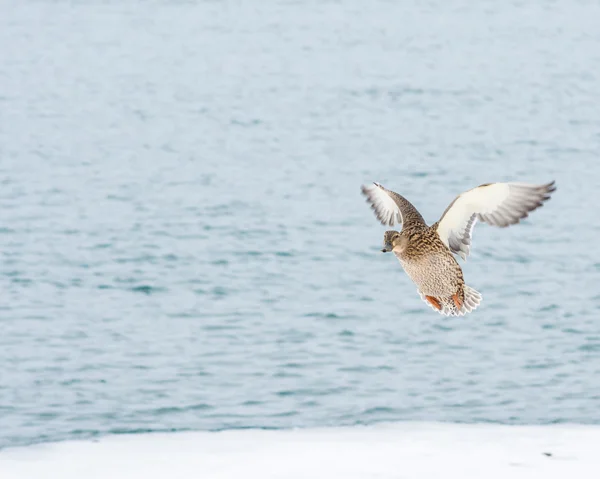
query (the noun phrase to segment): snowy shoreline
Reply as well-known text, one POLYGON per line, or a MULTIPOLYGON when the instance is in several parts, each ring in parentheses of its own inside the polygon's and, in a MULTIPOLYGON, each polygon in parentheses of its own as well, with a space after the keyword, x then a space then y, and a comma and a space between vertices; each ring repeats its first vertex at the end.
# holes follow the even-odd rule
POLYGON ((234 430, 218 432, 191 432, 109 436, 93 441, 69 441, 0 450, 0 475, 2 479, 70 478, 125 479, 145 478, 202 479, 259 478, 263 479, 406 478, 563 478, 570 474, 579 479, 600 477, 600 427, 576 425, 527 426, 473 425, 435 423, 396 423, 371 426, 284 430, 234 430))

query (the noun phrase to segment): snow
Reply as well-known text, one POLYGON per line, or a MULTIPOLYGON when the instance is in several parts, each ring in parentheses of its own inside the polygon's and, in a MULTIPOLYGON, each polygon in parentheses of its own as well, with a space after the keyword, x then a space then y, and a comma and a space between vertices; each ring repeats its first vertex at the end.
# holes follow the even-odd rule
POLYGON ((0 450, 0 479, 56 478, 61 479, 154 479, 158 478, 181 479, 320 479, 355 479, 502 478, 541 478, 546 479, 572 477, 580 479, 600 477, 600 427, 575 425, 529 426, 467 425, 431 423, 405 423, 341 428, 281 430, 234 430, 219 432, 203 432, 108 436, 96 441, 71 441, 0 450))

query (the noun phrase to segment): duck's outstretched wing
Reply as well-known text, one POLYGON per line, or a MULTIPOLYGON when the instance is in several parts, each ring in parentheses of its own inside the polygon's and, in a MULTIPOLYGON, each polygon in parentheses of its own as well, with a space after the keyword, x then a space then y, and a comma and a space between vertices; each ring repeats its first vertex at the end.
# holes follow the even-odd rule
POLYGON ((362 192, 367 198, 367 202, 371 204, 377 218, 383 225, 392 226, 399 224, 404 228, 410 227, 416 225, 427 225, 419 212, 410 202, 400 195, 392 191, 388 190, 378 183, 372 185, 360 187, 362 192))
POLYGON ((454 253, 459 255, 465 260, 469 253, 473 228, 478 220, 494 226, 503 227, 518 223, 522 219, 528 216, 528 213, 542 206, 543 202, 549 199, 552 192, 556 189, 553 182, 543 185, 536 185, 520 183, 499 183, 485 184, 460 194, 447 208, 435 226, 438 234, 446 246, 454 253))

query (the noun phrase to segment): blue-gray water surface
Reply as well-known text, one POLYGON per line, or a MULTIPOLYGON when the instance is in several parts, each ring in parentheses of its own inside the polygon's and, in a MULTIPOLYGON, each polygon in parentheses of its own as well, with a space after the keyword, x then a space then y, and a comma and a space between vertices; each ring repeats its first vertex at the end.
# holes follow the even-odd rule
POLYGON ((412 420, 538 424, 569 422, 600 424, 600 257, 598 253, 600 157, 600 4, 586 1, 472 2, 465 0, 341 2, 291 1, 4 1, 0 13, 0 447, 126 432, 329 426, 412 420), (423 303, 394 256, 379 253, 384 230, 360 194, 360 184, 377 181, 411 199, 431 224, 460 191, 491 181, 547 182, 557 180, 555 196, 522 224, 503 230, 480 224, 475 228, 473 252, 464 267, 467 282, 484 294, 479 310, 463 318, 443 318, 423 303))

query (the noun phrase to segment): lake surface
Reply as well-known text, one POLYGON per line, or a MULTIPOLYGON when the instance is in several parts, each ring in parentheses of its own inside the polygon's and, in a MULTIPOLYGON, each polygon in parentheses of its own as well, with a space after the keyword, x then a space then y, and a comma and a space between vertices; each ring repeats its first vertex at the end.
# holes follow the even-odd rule
POLYGON ((600 4, 585 1, 483 2, 475 5, 465 0, 420 2, 96 1, 7 1, 0 10, 0 447, 128 432, 334 426, 410 420, 534 424, 568 422, 600 424, 600 255, 598 250, 600 185, 600 4), (423 303, 394 256, 379 253, 384 230, 360 195, 360 184, 377 181, 411 199, 431 224, 459 192, 490 181, 544 182, 557 179, 555 197, 522 224, 504 230, 478 224, 471 256, 464 265, 466 281, 484 295, 478 311, 463 318, 443 318, 423 303))

